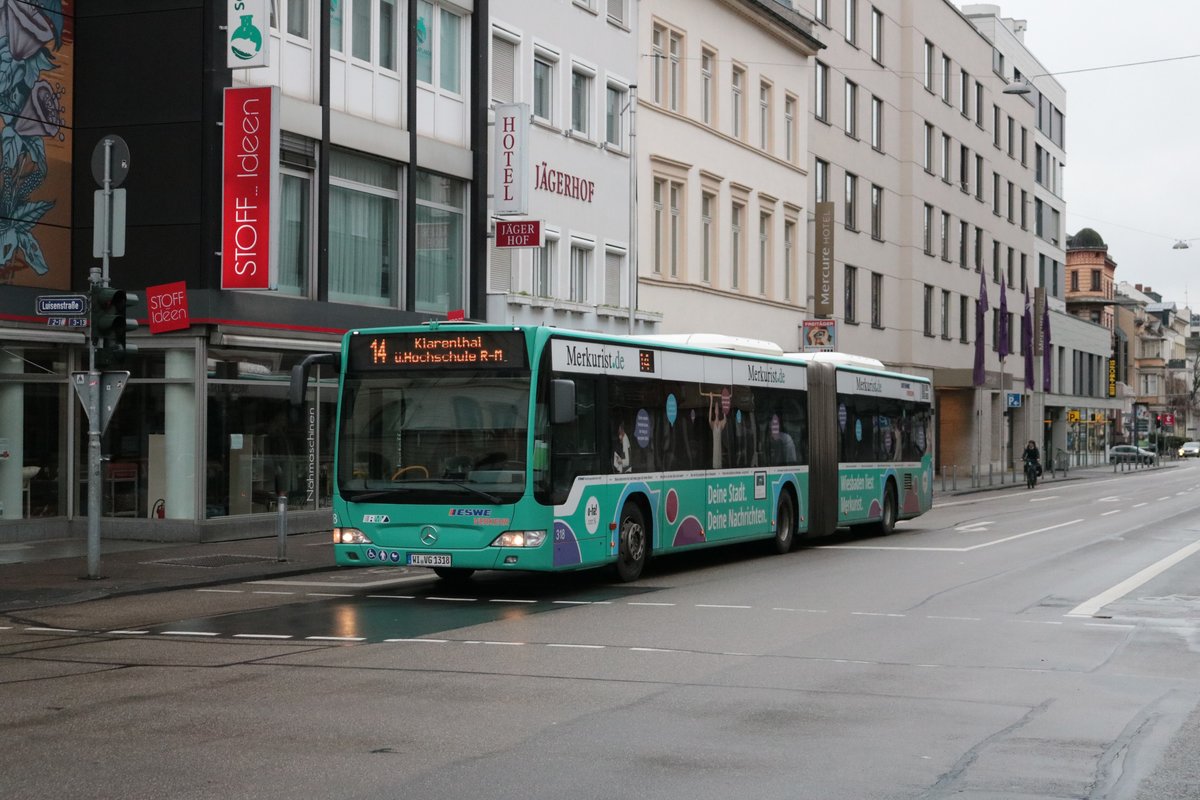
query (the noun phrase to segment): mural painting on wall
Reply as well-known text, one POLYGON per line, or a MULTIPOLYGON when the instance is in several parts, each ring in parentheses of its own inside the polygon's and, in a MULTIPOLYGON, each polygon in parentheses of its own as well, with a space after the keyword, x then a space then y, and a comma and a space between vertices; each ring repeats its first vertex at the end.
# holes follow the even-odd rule
POLYGON ((73 0, 0 0, 0 284, 70 289, 71 182, 72 135, 70 117, 73 80, 73 0))

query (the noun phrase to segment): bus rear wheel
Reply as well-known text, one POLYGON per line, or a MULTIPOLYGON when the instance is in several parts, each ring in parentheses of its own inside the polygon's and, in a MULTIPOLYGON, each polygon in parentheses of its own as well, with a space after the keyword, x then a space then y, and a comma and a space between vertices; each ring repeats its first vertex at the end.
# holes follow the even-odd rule
POLYGON ((630 582, 639 579, 648 559, 649 543, 649 533, 640 508, 635 503, 629 502, 623 507, 620 517, 617 561, 614 566, 615 575, 620 582, 630 582))
POLYGON ((886 485, 881 518, 873 527, 875 532, 880 535, 889 535, 894 531, 897 518, 897 501, 895 484, 890 481, 886 485))
POLYGON ((781 494, 776 514, 775 534, 772 540, 773 551, 778 554, 785 554, 791 550, 795 541, 796 516, 794 502, 790 493, 785 491, 781 494))

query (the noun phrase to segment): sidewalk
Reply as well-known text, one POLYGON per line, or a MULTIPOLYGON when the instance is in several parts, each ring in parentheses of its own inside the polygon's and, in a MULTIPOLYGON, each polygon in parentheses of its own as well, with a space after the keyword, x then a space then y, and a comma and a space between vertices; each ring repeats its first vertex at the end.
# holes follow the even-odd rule
MULTIPOLYGON (((227 542, 170 544, 112 540, 101 541, 98 579, 87 579, 87 547, 84 539, 61 539, 0 545, 0 614, 119 596, 133 595, 297 575, 335 568, 329 532, 288 535, 284 562, 277 559, 278 540, 276 536, 227 542)), ((940 475, 934 478, 934 499, 1024 487, 1006 477, 1004 485, 996 473, 990 486, 971 487, 969 476, 960 476, 955 489, 948 475, 944 491, 940 475)), ((1044 475, 1038 485, 1129 475, 1106 464, 1044 475)), ((1170 468, 1177 462, 1169 461, 1150 470, 1170 468)))

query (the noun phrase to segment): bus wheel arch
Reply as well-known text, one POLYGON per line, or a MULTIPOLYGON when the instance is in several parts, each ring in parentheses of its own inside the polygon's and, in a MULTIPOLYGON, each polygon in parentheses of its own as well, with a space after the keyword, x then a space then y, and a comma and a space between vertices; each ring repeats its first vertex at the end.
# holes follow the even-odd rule
POLYGON ((649 525, 649 505, 642 495, 633 495, 626 499, 619 515, 617 531, 617 556, 613 568, 616 578, 621 582, 630 582, 638 579, 642 573, 649 558, 652 547, 652 530, 649 525))
POLYGON ((797 540, 798 520, 797 511, 798 505, 795 490, 791 484, 786 484, 780 492, 778 503, 775 512, 775 532, 771 542, 772 553, 783 554, 792 550, 797 540))

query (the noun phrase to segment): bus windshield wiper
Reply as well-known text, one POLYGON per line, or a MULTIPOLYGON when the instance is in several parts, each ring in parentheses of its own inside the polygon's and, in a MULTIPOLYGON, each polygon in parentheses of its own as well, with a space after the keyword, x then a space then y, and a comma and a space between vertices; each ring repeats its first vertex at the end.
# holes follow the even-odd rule
POLYGON ((499 497, 487 492, 473 487, 457 479, 445 478, 428 478, 424 479, 417 479, 410 482, 417 483, 424 483, 447 484, 455 486, 485 499, 490 503, 498 505, 503 502, 499 497))
POLYGON ((345 498, 352 502, 376 500, 402 497, 423 484, 451 485, 462 489, 484 499, 491 504, 499 505, 503 502, 501 498, 457 480, 444 478, 429 478, 405 481, 405 485, 376 491, 367 491, 345 498))

